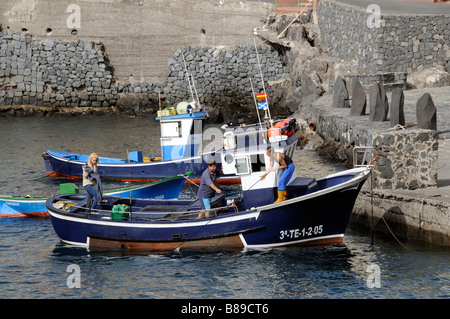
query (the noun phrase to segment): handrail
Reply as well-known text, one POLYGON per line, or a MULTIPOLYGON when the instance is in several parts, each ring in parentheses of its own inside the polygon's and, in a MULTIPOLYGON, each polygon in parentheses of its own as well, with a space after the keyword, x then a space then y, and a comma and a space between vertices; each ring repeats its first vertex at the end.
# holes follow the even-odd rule
MULTIPOLYGON (((379 155, 375 156, 375 152, 373 147, 371 146, 355 146, 353 149, 353 166, 354 168, 359 167, 373 167, 373 163, 374 161, 378 156, 379 155), (370 150, 369 156, 370 154, 370 160, 366 160, 368 161, 366 162, 370 164, 363 164, 365 163, 358 164, 358 153, 364 153, 364 155, 367 155, 370 150)), ((363 157, 366 158, 366 156, 363 157)))

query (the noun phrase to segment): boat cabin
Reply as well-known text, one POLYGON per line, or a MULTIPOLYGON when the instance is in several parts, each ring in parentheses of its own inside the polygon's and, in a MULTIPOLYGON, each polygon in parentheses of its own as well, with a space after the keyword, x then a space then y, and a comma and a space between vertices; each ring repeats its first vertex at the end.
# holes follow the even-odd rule
POLYGON ((172 160, 194 157, 201 153, 203 121, 209 117, 209 115, 200 109, 190 107, 190 104, 187 104, 185 109, 177 107, 177 111, 172 109, 159 111, 156 120, 160 120, 161 132, 161 160, 165 161, 172 160))
MULTIPOLYGON (((276 199, 277 187, 280 171, 269 173, 263 181, 261 177, 270 166, 270 159, 266 153, 267 147, 272 146, 275 152, 281 152, 292 158, 297 145, 298 137, 294 129, 287 134, 274 134, 273 128, 267 129, 266 125, 255 125, 244 128, 232 129, 225 132, 223 137, 224 149, 221 155, 222 168, 225 175, 235 175, 240 176, 243 194, 242 205, 247 209, 272 204, 276 199)), ((306 181, 305 179, 302 184, 306 183, 306 187, 314 187, 308 183, 314 184, 314 180, 306 181)), ((297 179, 295 171, 288 185, 297 179)), ((275 167, 279 166, 278 162, 274 162, 275 167)))

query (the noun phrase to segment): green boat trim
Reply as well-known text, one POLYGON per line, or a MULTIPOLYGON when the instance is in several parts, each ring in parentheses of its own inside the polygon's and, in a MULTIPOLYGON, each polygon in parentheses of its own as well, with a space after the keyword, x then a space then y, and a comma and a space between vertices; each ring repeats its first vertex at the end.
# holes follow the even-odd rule
POLYGON ((140 188, 146 186, 175 179, 182 177, 186 178, 190 176, 192 173, 192 171, 190 171, 182 175, 181 174, 163 179, 142 184, 120 188, 112 190, 106 190, 102 192, 105 194, 121 191, 127 191, 140 188))
MULTIPOLYGON (((150 182, 148 183, 130 186, 112 190, 107 190, 102 193, 106 194, 111 193, 119 191, 127 191, 136 189, 153 184, 155 184, 166 181, 182 177, 186 178, 190 176, 192 174, 192 170, 182 175, 178 175, 155 181, 150 182)), ((41 197, 19 196, 5 196, 1 195, 0 198, 2 200, 12 200, 33 201, 39 201, 46 200, 49 198, 47 197, 41 197)))

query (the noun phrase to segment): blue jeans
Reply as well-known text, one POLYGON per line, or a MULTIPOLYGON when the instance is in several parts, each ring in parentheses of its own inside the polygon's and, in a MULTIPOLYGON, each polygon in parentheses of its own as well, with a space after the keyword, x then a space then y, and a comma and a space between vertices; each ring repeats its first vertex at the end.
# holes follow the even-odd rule
POLYGON ((292 163, 291 163, 284 169, 280 176, 278 183, 278 190, 281 191, 285 191, 287 185, 295 170, 295 165, 292 163))
POLYGON ((212 198, 202 198, 203 202, 203 205, 206 210, 212 209, 211 208, 211 202, 212 198))
POLYGON ((87 205, 89 208, 89 213, 91 209, 95 209, 98 201, 98 197, 97 188, 92 185, 87 185, 84 187, 87 192, 87 198, 86 196, 87 201, 87 205), (91 200, 92 198, 92 204, 93 205, 89 206, 89 203, 91 200))

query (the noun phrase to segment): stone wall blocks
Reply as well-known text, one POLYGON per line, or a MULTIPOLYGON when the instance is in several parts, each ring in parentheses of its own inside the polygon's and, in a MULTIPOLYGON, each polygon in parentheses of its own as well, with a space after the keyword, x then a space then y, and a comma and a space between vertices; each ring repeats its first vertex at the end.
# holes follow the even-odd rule
MULTIPOLYGON (((56 41, 49 39, 38 41, 22 34, 10 34, 0 34, 0 83, 6 77, 12 77, 2 95, 9 98, 3 98, 2 103, 31 102, 59 106, 114 106, 119 94, 135 92, 144 93, 152 96, 152 101, 158 101, 157 93, 162 92, 161 97, 168 103, 173 104, 180 100, 190 99, 190 91, 187 83, 183 58, 184 55, 188 68, 195 78, 195 82, 201 101, 212 106, 227 102, 239 104, 253 104, 248 77, 253 78, 255 88, 258 92, 262 90, 262 82, 258 81, 259 71, 254 47, 250 45, 238 45, 230 49, 220 49, 216 47, 187 47, 176 51, 168 61, 169 69, 166 82, 160 87, 144 81, 138 85, 122 84, 114 85, 114 75, 106 60, 103 44, 80 40, 73 42, 56 41), (9 38, 16 38, 20 43, 7 43, 9 38), (8 95, 10 89, 15 89, 18 93, 8 95), (52 89, 52 94, 47 93, 46 89, 52 89)), ((260 46, 258 51, 265 82, 289 77, 282 65, 278 52, 267 46, 260 46)))

